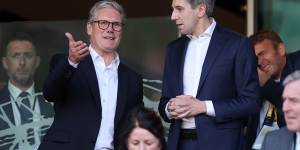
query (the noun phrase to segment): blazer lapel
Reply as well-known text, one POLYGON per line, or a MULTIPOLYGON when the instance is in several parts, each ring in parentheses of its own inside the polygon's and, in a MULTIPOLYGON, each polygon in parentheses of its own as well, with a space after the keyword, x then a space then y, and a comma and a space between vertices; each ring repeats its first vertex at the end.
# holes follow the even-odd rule
POLYGON ((101 105, 99 89, 98 82, 96 75, 96 73, 93 62, 90 54, 79 64, 78 68, 82 69, 83 71, 81 72, 85 75, 85 79, 86 79, 89 86, 88 86, 93 96, 98 109, 101 113, 101 105))
POLYGON ((190 39, 186 36, 184 36, 182 40, 182 44, 180 44, 178 48, 179 50, 178 56, 175 58, 182 58, 178 61, 180 62, 179 68, 179 72, 178 76, 179 78, 178 83, 179 91, 180 93, 178 94, 183 94, 183 78, 184 66, 185 58, 188 46, 190 39))
POLYGON ((117 103, 115 115, 115 119, 114 121, 116 126, 119 121, 120 121, 121 117, 124 112, 125 107, 126 103, 126 99, 127 87, 130 83, 127 83, 127 76, 125 68, 122 63, 120 63, 118 69, 118 84, 117 99, 117 103))
POLYGON ((220 53, 221 49, 222 51, 222 45, 223 47, 225 40, 223 39, 222 41, 222 34, 220 33, 221 28, 217 25, 216 25, 215 29, 211 38, 207 52, 202 69, 202 70, 199 83, 198 90, 197 94, 199 94, 200 89, 201 89, 206 78, 211 68, 217 57, 220 53))
MULTIPOLYGON (((285 130, 286 131, 285 134, 281 135, 284 137, 280 138, 282 140, 281 149, 291 150, 292 148, 292 147, 294 140, 294 133, 290 132, 286 127, 285 130)), ((279 140, 278 142, 280 142, 279 140)))
MULTIPOLYGON (((6 114, 9 120, 12 124, 15 124, 13 113, 12 106, 11 104, 8 104, 9 101, 10 103, 10 94, 8 90, 8 88, 6 85, 3 89, 3 93, 1 93, 0 99, 1 103, 0 103, 1 105, 5 103, 7 103, 7 104, 8 105, 3 105, 2 107, 5 114, 5 116, 6 114)), ((3 113, 2 115, 4 115, 3 113)))

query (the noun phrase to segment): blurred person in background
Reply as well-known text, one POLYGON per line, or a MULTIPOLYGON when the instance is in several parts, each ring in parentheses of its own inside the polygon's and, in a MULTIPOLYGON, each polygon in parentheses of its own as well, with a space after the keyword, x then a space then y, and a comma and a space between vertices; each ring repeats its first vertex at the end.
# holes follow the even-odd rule
POLYGON ((34 44, 31 36, 24 32, 18 32, 8 41, 5 52, 5 56, 2 57, 2 64, 9 78, 7 84, 1 89, 0 94, 1 116, 4 117, 0 119, 0 132, 6 129, 15 129, 15 131, 9 131, 10 135, 4 134, 0 135, 1 142, 0 143, 0 149, 7 149, 13 146, 12 141, 20 143, 14 146, 21 148, 22 145, 34 147, 38 146, 47 129, 52 123, 44 124, 40 124, 44 128, 40 130, 37 126, 42 119, 53 118, 54 114, 53 108, 51 104, 46 102, 39 90, 35 86, 34 77, 36 70, 39 66, 40 62, 40 58, 37 54, 36 46, 34 44), (23 134, 13 127, 17 127, 25 133, 30 133, 24 137, 29 139, 15 139, 17 133, 23 134), (34 122, 38 124, 32 124, 26 127, 21 125, 23 125, 34 122), (10 138, 12 136, 15 138, 10 138))

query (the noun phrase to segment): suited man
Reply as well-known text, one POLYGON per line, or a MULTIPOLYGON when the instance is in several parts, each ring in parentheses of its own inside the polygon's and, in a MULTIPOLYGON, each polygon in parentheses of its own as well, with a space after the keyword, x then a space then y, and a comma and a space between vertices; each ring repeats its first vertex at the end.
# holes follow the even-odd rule
POLYGON ((42 119, 52 118, 54 115, 53 109, 51 104, 44 101, 43 97, 35 87, 34 78, 35 72, 40 63, 40 57, 37 55, 36 48, 31 38, 28 34, 19 32, 14 35, 8 42, 6 48, 5 55, 2 59, 2 64, 9 78, 8 82, 0 92, 1 117, 0 122, 0 128, 1 136, 0 149, 8 149, 14 147, 14 148, 18 147, 22 149, 22 145, 32 146, 31 148, 39 146, 40 141, 40 136, 41 138, 52 123, 43 124, 42 119), (28 143, 29 136, 33 136, 33 134, 27 135, 27 132, 33 132, 33 127, 36 127, 35 132, 42 131, 42 134, 35 134, 35 141, 32 140, 28 143), (22 134, 25 134, 25 139, 18 141, 14 141, 16 137, 22 134), (41 124, 42 129, 37 127, 37 125, 27 123, 34 123, 41 124), (28 100, 26 105, 23 100, 24 98, 28 100), (17 142, 17 145, 13 145, 13 142, 17 142), (25 97, 20 97, 23 93, 25 97))
POLYGON ((211 19, 214 4, 213 0, 190 1, 186 0, 173 0, 172 4, 173 10, 171 19, 175 21, 179 31, 183 36, 170 43, 167 48, 163 80, 162 96, 160 101, 159 108, 160 113, 164 120, 171 123, 168 140, 168 149, 173 150, 197 150, 201 149, 210 150, 238 150, 242 145, 242 120, 249 115, 257 112, 259 108, 258 104, 259 94, 259 89, 255 57, 253 48, 247 38, 227 30, 218 25, 212 17, 211 19))
POLYGON ((271 132, 268 133, 265 138, 261 150, 299 150, 300 148, 300 71, 296 71, 286 77, 283 83, 284 87, 283 96, 282 94, 283 102, 283 107, 282 107, 284 114, 285 121, 287 126, 278 130, 271 132))
MULTIPOLYGON (((295 52, 288 54, 286 54, 285 46, 282 40, 278 34, 272 31, 260 31, 249 37, 254 46, 256 55, 258 59, 258 67, 259 79, 262 93, 261 98, 261 108, 260 112, 250 117, 248 123, 246 137, 247 137, 246 144, 246 149, 252 149, 253 144, 259 133, 264 126, 279 127, 285 126, 284 116, 282 109, 282 100, 281 96, 283 91, 282 81, 286 76, 296 70, 300 69, 300 51, 295 52)), ((256 143, 255 147, 259 149, 260 143, 256 143)))
POLYGON ((131 70, 120 62, 119 56, 116 50, 119 45, 121 39, 124 16, 123 8, 116 2, 111 0, 104 0, 94 4, 90 11, 90 15, 86 27, 91 42, 88 48, 83 41, 75 41, 70 33, 65 33, 69 40, 69 55, 57 55, 53 57, 50 66, 50 72, 44 86, 44 95, 47 100, 54 102, 55 116, 54 121, 50 129, 39 148, 41 150, 93 150, 108 150, 117 149, 117 145, 113 145, 118 134, 120 126, 124 120, 126 114, 134 107, 138 105, 143 105, 142 99, 143 93, 141 76, 131 70))

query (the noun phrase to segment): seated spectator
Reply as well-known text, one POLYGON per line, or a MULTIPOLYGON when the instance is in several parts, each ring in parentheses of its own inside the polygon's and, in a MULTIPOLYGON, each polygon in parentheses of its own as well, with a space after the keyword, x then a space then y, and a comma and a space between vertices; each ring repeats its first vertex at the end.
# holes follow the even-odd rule
POLYGON ((128 115, 126 120, 128 121, 124 124, 124 125, 121 131, 121 133, 118 139, 119 150, 145 150, 143 149, 152 150, 165 150, 166 148, 166 144, 164 136, 164 129, 161 121, 157 114, 153 111, 147 108, 141 107, 137 107, 131 111, 128 115))
POLYGON ((282 83, 284 78, 291 73, 296 70, 300 70, 300 51, 295 52, 287 54, 285 44, 281 37, 276 32, 270 31, 260 31, 250 36, 251 41, 254 46, 256 55, 258 60, 257 68, 258 72, 260 85, 261 89, 261 106, 260 113, 255 114, 249 117, 247 128, 246 139, 246 150, 255 149, 260 149, 265 133, 270 128, 274 129, 273 130, 284 127, 286 125, 282 109, 282 97, 283 88, 282 83))
POLYGON ((296 71, 290 75, 285 79, 283 83, 285 87, 284 86, 283 96, 282 94, 283 101, 283 105, 282 109, 284 113, 284 117, 287 125, 288 126, 272 132, 268 133, 265 138, 261 150, 299 150, 300 148, 300 71, 296 71))

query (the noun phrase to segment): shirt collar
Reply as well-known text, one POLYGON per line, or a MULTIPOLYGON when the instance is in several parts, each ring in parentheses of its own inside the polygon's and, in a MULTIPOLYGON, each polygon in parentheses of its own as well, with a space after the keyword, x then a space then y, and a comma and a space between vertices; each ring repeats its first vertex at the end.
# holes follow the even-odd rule
POLYGON ((211 37, 216 26, 216 22, 214 18, 210 17, 212 18, 209 18, 211 21, 212 22, 208 28, 202 33, 197 37, 189 34, 189 35, 186 36, 189 37, 191 39, 197 39, 201 37, 211 37))
MULTIPOLYGON (((8 84, 8 89, 11 95, 14 99, 17 99, 21 92, 23 92, 22 90, 11 83, 11 81, 9 81, 8 84)), ((30 86, 31 87, 24 91, 26 92, 30 95, 33 95, 35 91, 34 90, 34 83, 30 86)))
POLYGON ((111 64, 106 67, 105 64, 103 57, 96 52, 94 48, 90 45, 89 48, 90 54, 94 63, 96 61, 100 60, 98 61, 102 64, 100 65, 104 67, 102 68, 109 68, 114 66, 118 67, 120 62, 119 55, 116 51, 115 53, 115 57, 111 64))

